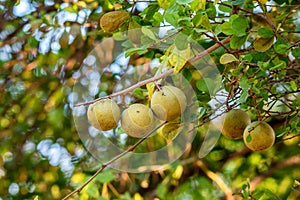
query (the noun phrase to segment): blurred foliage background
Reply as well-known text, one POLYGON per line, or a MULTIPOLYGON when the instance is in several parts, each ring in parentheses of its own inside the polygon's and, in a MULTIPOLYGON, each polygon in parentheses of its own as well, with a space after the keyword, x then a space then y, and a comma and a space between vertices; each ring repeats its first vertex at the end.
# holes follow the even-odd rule
MULTIPOLYGON (((200 127, 194 141, 178 161, 172 163, 164 170, 138 174, 132 174, 111 169, 106 169, 78 195, 74 195, 69 199, 198 199, 284 199, 295 200, 300 198, 300 186, 299 105, 300 39, 299 2, 295 0, 277 0, 199 1, 195 0, 149 1, 101 0, 0 0, 0 156, 0 199, 33 199, 37 196, 41 199, 61 199, 89 178, 102 165, 87 152, 79 137, 73 121, 72 110, 74 94, 72 90, 77 77, 77 72, 94 46, 104 38, 112 35, 101 28, 99 20, 105 13, 116 10, 128 11, 135 22, 135 28, 143 26, 168 26, 176 30, 183 30, 206 49, 231 34, 231 42, 210 53, 221 73, 228 97, 240 99, 241 107, 252 113, 252 119, 262 118, 268 120, 275 130, 277 136, 275 146, 264 152, 252 152, 246 148, 242 140, 232 141, 220 136, 217 144, 205 158, 198 160, 198 152, 204 137, 205 127, 200 127), (225 53, 229 53, 238 58, 239 62, 219 63, 220 57, 225 53), (280 106, 274 110, 264 107, 266 100, 271 100, 268 105, 279 102, 280 106), (230 25, 230 20, 236 20, 236 27, 230 25), (284 140, 287 136, 293 139, 284 140), (266 78, 267 73, 272 79, 266 78)), ((105 94, 111 94, 114 90, 113 86, 128 69, 124 67, 117 71, 107 70, 102 72, 101 79, 105 86, 100 90, 105 94)), ((164 54, 163 52, 137 56, 134 44, 128 46, 131 66, 142 65, 164 54)), ((198 83, 197 91, 200 99, 206 99, 201 104, 204 108, 210 97, 198 83)), ((145 102, 143 90, 135 92, 135 100, 145 102)), ((195 78, 189 70, 184 70, 184 76, 195 78)), ((128 26, 120 26, 115 32, 126 30, 128 26)), ((113 62, 107 56, 107 63, 113 62)))

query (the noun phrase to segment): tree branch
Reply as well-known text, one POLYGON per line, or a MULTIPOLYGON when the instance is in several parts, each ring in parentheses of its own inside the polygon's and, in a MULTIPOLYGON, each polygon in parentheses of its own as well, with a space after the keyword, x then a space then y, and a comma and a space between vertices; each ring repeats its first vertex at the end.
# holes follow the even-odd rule
POLYGON ((78 188, 73 191, 63 198, 62 200, 65 200, 72 196, 73 194, 81 192, 83 188, 87 186, 92 180, 96 178, 97 175, 101 173, 104 169, 116 161, 130 152, 134 151, 140 144, 148 138, 151 134, 155 132, 165 124, 168 122, 164 122, 162 123, 150 132, 148 133, 142 138, 133 145, 126 150, 102 165, 89 179, 78 188))
MULTIPOLYGON (((77 103, 79 104, 74 105, 74 107, 83 106, 89 105, 94 103, 103 99, 111 98, 129 93, 135 89, 152 82, 154 82, 161 79, 166 77, 170 75, 174 72, 174 69, 173 68, 161 74, 139 82, 136 84, 129 87, 125 89, 109 95, 102 97, 98 98, 94 100, 82 103, 77 103)), ((188 60, 188 61, 183 68, 187 67, 190 64, 194 63, 202 58, 215 50, 221 46, 229 42, 230 41, 230 37, 226 37, 226 38, 210 47, 204 51, 196 55, 188 60)))

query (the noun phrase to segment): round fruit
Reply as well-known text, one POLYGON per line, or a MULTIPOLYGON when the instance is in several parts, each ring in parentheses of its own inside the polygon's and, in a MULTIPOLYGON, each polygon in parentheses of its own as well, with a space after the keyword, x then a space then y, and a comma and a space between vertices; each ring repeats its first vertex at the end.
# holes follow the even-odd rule
POLYGON ((109 99, 104 99, 94 103, 89 106, 87 113, 88 120, 92 126, 93 126, 99 130, 106 131, 112 129, 116 127, 120 118, 120 109, 116 103, 113 100, 109 99))
POLYGON ((263 151, 268 149, 273 146, 273 145, 275 141, 275 134, 273 128, 267 123, 263 121, 262 122, 256 121, 247 126, 244 132, 243 137, 245 145, 250 149, 254 151, 263 151))
POLYGON ((128 134, 129 136, 134 137, 141 137, 153 129, 154 117, 153 113, 150 108, 142 104, 132 104, 132 105, 127 108, 127 109, 123 111, 121 118, 121 126, 124 132, 128 134))
POLYGON ((187 100, 185 95, 182 90, 176 87, 172 86, 163 86, 160 91, 156 91, 153 95, 151 101, 151 108, 156 116, 161 120, 168 121, 175 119, 181 115, 185 109, 187 104, 187 100))
POLYGON ((221 131, 224 136, 229 139, 238 139, 243 137, 243 134, 245 129, 251 122, 251 120, 248 114, 244 111, 238 109, 234 109, 225 114, 222 129, 222 131, 221 131))

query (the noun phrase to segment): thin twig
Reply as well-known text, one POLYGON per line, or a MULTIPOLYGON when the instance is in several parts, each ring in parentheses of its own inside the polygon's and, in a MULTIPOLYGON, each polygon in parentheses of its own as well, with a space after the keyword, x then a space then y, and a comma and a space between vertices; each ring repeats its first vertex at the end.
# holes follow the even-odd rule
POLYGON ((85 106, 94 103, 103 99, 112 98, 117 96, 124 95, 134 90, 135 89, 147 84, 151 82, 154 82, 167 76, 173 73, 174 71, 174 69, 173 68, 157 76, 141 81, 136 84, 129 87, 125 89, 114 93, 106 96, 105 97, 101 97, 94 100, 83 103, 81 103, 74 105, 74 107, 83 106, 85 106))
POLYGON ((101 173, 104 169, 116 161, 130 152, 134 151, 142 142, 146 140, 149 136, 155 132, 165 124, 168 122, 163 122, 150 132, 148 133, 142 138, 138 141, 132 146, 128 148, 128 149, 121 153, 102 165, 87 181, 78 188, 73 191, 63 198, 62 200, 65 200, 72 196, 73 194, 81 192, 83 188, 87 186, 92 180, 96 178, 97 175, 101 173))

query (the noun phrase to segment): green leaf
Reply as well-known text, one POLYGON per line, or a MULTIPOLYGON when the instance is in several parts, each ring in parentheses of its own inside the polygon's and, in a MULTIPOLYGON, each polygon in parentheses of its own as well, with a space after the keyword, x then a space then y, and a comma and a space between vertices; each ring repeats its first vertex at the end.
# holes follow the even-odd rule
POLYGON ((202 12, 197 12, 197 14, 193 17, 192 21, 194 25, 195 26, 199 26, 201 23, 202 16, 202 12))
POLYGON ((178 14, 174 14, 166 12, 164 16, 165 16, 165 20, 172 25, 172 26, 177 27, 178 23, 179 16, 178 14))
POLYGON ((210 31, 212 30, 212 27, 208 17, 206 13, 202 13, 201 23, 200 24, 206 29, 210 31))
POLYGON ((147 49, 143 48, 145 47, 141 47, 139 48, 134 48, 130 49, 125 52, 125 57, 127 57, 132 55, 136 53, 139 53, 137 54, 141 55, 147 52, 147 49))
POLYGON ((290 81, 290 87, 292 91, 297 91, 299 86, 297 85, 295 81, 290 81))
POLYGON ((192 20, 194 25, 197 26, 201 25, 202 26, 207 30, 211 31, 212 30, 212 26, 211 25, 208 17, 206 13, 202 11, 200 11, 194 16, 193 20, 192 20))
POLYGON ((177 34, 175 37, 175 45, 178 50, 184 50, 188 48, 188 36, 185 34, 179 33, 181 34, 177 34))
POLYGON ((220 88, 222 84, 221 79, 222 77, 220 76, 216 78, 214 80, 210 78, 204 78, 197 81, 196 86, 199 90, 203 92, 211 95, 215 95, 216 93, 220 88))
POLYGON ((101 183, 106 183, 110 182, 115 179, 115 178, 114 174, 110 171, 103 171, 103 172, 98 175, 97 174, 96 180, 101 183))
POLYGON ((167 185, 160 183, 157 188, 156 191, 158 197, 162 199, 164 199, 165 198, 168 191, 168 189, 167 185))
POLYGON ((280 200, 280 198, 270 190, 268 189, 263 189, 265 190, 260 190, 256 191, 253 193, 253 197, 258 200, 265 200, 269 199, 276 200, 280 200))
POLYGON ((84 190, 83 191, 83 192, 88 194, 89 196, 89 198, 93 199, 97 199, 101 196, 100 195, 97 185, 95 183, 92 183, 88 184, 84 190))
POLYGON ((242 103, 246 102, 249 96, 249 94, 247 90, 243 90, 240 97, 239 102, 242 103))
POLYGON ((192 74, 188 68, 186 68, 182 70, 182 74, 188 82, 192 80, 192 74))
MULTIPOLYGON (((222 5, 220 5, 219 8, 220 11, 227 13, 231 13, 232 11, 231 7, 226 6, 222 5)), ((227 4, 231 6, 232 5, 228 2, 224 2, 222 3, 227 4)))
POLYGON ((243 36, 239 37, 235 35, 233 35, 230 40, 230 47, 233 49, 237 49, 243 45, 247 40, 248 35, 243 36))
POLYGON ((235 33, 234 32, 233 30, 230 22, 224 22, 220 27, 220 28, 223 33, 227 35, 231 35, 235 33))
POLYGON ((246 138, 246 142, 249 143, 252 141, 252 138, 250 133, 246 138))
POLYGON ((250 88, 250 84, 248 84, 248 78, 244 76, 240 79, 239 85, 243 90, 248 91, 250 88))
POLYGON ((155 84, 153 82, 149 82, 151 83, 146 84, 146 86, 148 93, 149 98, 151 99, 155 89, 155 84))
POLYGON ((263 38, 272 38, 274 36, 274 32, 270 29, 263 27, 258 30, 258 35, 262 37, 263 38))
POLYGON ((174 72, 179 72, 184 66, 190 57, 191 49, 189 44, 187 48, 183 50, 179 50, 175 47, 171 53, 168 60, 170 64, 174 67, 174 72))
POLYGON ((163 22, 164 20, 163 16, 160 12, 156 12, 153 16, 153 19, 159 22, 163 22))
POLYGON ((197 81, 196 85, 197 89, 198 89, 203 92, 209 94, 209 92, 208 88, 204 79, 201 79, 197 81))
POLYGON ((248 21, 246 17, 240 16, 239 17, 233 20, 232 23, 232 28, 234 32, 234 36, 235 35, 239 37, 246 35, 246 30, 248 27, 248 21))
POLYGON ((254 45, 254 49, 259 52, 264 52, 271 48, 273 44, 274 40, 274 37, 270 38, 260 38, 255 40, 253 44, 254 45))
POLYGON ((274 49, 277 53, 282 54, 287 54, 288 52, 288 48, 290 47, 286 44, 278 44, 277 41, 274 45, 274 49))
POLYGON ((300 47, 297 47, 292 50, 292 55, 297 58, 299 58, 300 56, 300 47))
POLYGON ((132 91, 132 96, 133 96, 139 99, 145 99, 144 91, 145 93, 144 89, 140 88, 137 88, 132 91))
POLYGON ((141 29, 144 35, 155 41, 159 40, 158 39, 153 32, 149 29, 143 26, 142 25, 142 29, 141 29))
POLYGON ((220 58, 220 63, 223 64, 227 64, 235 61, 239 61, 238 60, 234 55, 227 53, 223 54, 220 58))

